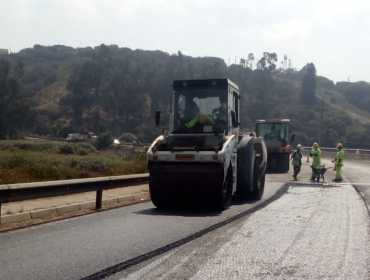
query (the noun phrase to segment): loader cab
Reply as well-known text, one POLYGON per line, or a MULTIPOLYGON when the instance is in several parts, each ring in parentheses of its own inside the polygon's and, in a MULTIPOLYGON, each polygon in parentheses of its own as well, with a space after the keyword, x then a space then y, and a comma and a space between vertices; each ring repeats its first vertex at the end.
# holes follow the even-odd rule
POLYGON ((239 90, 237 85, 227 79, 211 79, 209 80, 176 80, 173 84, 173 99, 169 130, 170 134, 223 134, 230 135, 233 131, 239 127, 239 90))
POLYGON ((261 137, 265 140, 271 140, 275 139, 281 141, 288 141, 290 133, 290 120, 284 121, 281 120, 273 121, 257 120, 256 125, 256 134, 260 137, 261 137))
MULTIPOLYGON (((202 151, 212 151, 217 152, 222 149, 223 145, 228 137, 232 135, 239 135, 240 118, 239 115, 239 90, 237 85, 227 79, 210 79, 208 80, 176 80, 173 84, 173 95, 172 108, 170 118, 169 130, 163 134, 163 140, 155 145, 154 149, 157 151, 187 151, 191 150, 202 151)), ((156 118, 156 125, 160 128, 160 115, 157 111, 156 118)))
POLYGON ((295 135, 291 135, 290 119, 271 119, 267 120, 261 119, 263 120, 256 120, 255 131, 258 137, 262 137, 265 142, 269 143, 276 142, 274 146, 285 146, 289 144, 294 140, 295 135))

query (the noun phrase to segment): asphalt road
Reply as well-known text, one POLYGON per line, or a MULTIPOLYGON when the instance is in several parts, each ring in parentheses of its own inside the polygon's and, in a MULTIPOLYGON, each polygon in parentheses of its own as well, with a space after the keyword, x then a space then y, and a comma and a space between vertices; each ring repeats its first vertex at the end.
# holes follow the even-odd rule
POLYGON ((176 249, 109 277, 110 280, 125 279, 203 279, 344 279, 370 279, 370 239, 369 232, 370 226, 368 213, 360 196, 350 185, 308 185, 300 184, 291 186, 283 196, 262 209, 186 244, 176 249))
POLYGON ((150 202, 79 217, 0 234, 0 279, 48 279, 81 279, 105 269, 114 267, 127 261, 173 243, 198 236, 201 231, 207 232, 209 227, 217 227, 217 225, 250 209, 264 203, 276 193, 284 184, 268 182, 266 186, 266 190, 263 200, 258 202, 242 203, 235 202, 227 211, 219 212, 211 212, 197 210, 189 211, 160 211, 150 202))
MULTIPOLYGON (((311 184, 307 182, 308 176, 307 168, 309 163, 303 166, 304 170, 301 181, 297 183, 292 182, 284 195, 271 203, 266 207, 171 251, 117 273, 107 278, 111 280, 126 279, 265 279, 370 279, 370 242, 369 197, 370 182, 369 163, 347 160, 343 169, 344 178, 355 185, 345 183, 337 184, 330 181, 334 178, 334 169, 329 169, 326 174, 326 184, 311 184)), ((322 159, 328 168, 333 166, 330 160, 322 159)), ((276 179, 282 175, 272 175, 276 179)))
MULTIPOLYGON (((370 206, 370 161, 361 161, 351 160, 345 159, 342 169, 343 178, 348 182, 355 186, 357 190, 361 193, 366 201, 370 206)), ((323 159, 323 163, 325 163, 328 167, 333 165, 329 159, 323 159)))

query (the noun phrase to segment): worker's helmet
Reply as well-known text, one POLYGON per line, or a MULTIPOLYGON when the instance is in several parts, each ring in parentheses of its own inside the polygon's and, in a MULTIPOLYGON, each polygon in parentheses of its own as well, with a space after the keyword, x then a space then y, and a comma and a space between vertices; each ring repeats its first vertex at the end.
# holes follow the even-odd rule
POLYGON ((340 143, 338 143, 337 146, 337 148, 342 148, 342 144, 340 143))
POLYGON ((298 144, 296 148, 298 149, 296 150, 302 150, 302 145, 300 144, 298 144))
POLYGON ((198 122, 201 124, 207 123, 209 121, 209 117, 207 115, 201 114, 198 116, 198 122))
POLYGON ((314 142, 316 143, 313 143, 313 148, 317 148, 318 147, 318 143, 314 142))

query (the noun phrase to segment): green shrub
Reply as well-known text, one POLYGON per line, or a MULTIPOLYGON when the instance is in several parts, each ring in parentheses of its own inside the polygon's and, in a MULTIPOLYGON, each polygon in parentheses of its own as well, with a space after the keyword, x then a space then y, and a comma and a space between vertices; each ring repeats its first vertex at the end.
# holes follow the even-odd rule
POLYGON ((131 143, 132 142, 136 140, 137 140, 137 138, 134 134, 130 133, 123 133, 119 138, 119 140, 123 140, 123 141, 131 143))
POLYGON ((26 165, 30 164, 30 159, 26 155, 20 154, 15 154, 7 159, 6 162, 3 163, 2 166, 11 169, 13 169, 17 167, 22 165, 26 165))
POLYGON ((103 150, 107 149, 113 142, 113 138, 112 137, 111 132, 105 132, 107 133, 102 133, 98 136, 97 141, 97 148, 103 150))
POLYGON ((89 151, 85 149, 78 149, 77 154, 81 156, 85 156, 89 154, 89 151))
MULTIPOLYGON (((88 143, 87 143, 82 142, 78 144, 78 149, 82 149, 87 151, 88 153, 92 153, 96 151, 95 147, 92 144, 88 143)), ((90 139, 91 142, 95 142, 95 139, 92 140, 90 139)))
POLYGON ((59 153, 62 154, 68 155, 69 154, 74 154, 74 150, 72 146, 68 145, 63 145, 59 147, 59 153))

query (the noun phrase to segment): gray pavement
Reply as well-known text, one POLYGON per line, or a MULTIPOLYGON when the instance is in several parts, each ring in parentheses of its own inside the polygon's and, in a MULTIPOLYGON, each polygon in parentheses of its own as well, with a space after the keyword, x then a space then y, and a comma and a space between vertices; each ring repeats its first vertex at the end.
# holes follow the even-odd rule
POLYGON ((314 184, 302 181, 298 184, 294 183, 290 185, 284 195, 257 211, 172 250, 148 260, 108 278, 109 280, 138 279, 152 280, 157 279, 261 279, 267 280, 284 279, 370 279, 370 258, 369 254, 370 242, 369 228, 370 224, 369 217, 363 202, 354 188, 345 183, 314 184))

